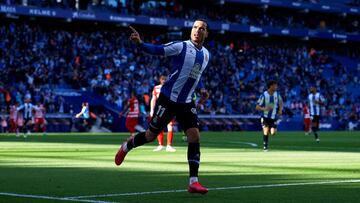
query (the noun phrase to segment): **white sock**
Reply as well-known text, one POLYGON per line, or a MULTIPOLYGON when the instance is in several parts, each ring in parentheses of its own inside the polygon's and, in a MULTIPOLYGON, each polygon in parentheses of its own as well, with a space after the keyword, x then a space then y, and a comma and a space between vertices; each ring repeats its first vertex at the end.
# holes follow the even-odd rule
POLYGON ((190 177, 190 185, 195 182, 198 182, 198 177, 190 177))
POLYGON ((127 143, 123 144, 122 147, 123 151, 127 153, 129 151, 127 147, 127 143))

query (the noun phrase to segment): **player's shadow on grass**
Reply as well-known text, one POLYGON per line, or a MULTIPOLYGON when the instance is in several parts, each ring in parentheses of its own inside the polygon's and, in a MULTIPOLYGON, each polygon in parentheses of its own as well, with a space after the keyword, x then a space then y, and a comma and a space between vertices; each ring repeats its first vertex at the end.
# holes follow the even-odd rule
MULTIPOLYGON (((326 199, 337 200, 330 194, 340 188, 344 189, 343 193, 338 194, 339 198, 349 197, 355 199, 357 188, 347 187, 340 185, 304 187, 299 192, 299 187, 294 187, 247 189, 242 189, 211 191, 206 196, 188 194, 185 190, 188 183, 187 172, 170 172, 165 170, 141 171, 134 171, 130 168, 119 168, 114 166, 114 168, 54 167, 0 167, 0 184, 1 192, 9 192, 22 194, 43 195, 62 197, 66 197, 111 194, 137 193, 158 191, 181 190, 181 192, 174 192, 151 194, 144 195, 140 194, 134 195, 120 195, 112 197, 102 197, 84 198, 95 200, 127 202, 191 202, 196 200, 198 202, 239 202, 255 202, 268 200, 268 202, 274 202, 279 199, 285 201, 290 201, 289 198, 294 198, 295 202, 303 202, 303 195, 308 191, 310 195, 314 192, 318 192, 318 188, 322 188, 325 190, 318 196, 326 201, 326 199), (333 188, 330 193, 326 191, 333 188), (293 195, 288 195, 293 192, 293 195)), ((201 179, 203 184, 210 188, 246 186, 300 182, 310 182, 329 181, 328 178, 321 178, 308 175, 304 176, 291 174, 236 174, 229 172, 221 174, 201 172, 201 179)), ((345 176, 337 179, 342 180, 350 178, 345 176)), ((336 177, 330 180, 337 180, 336 177)), ((315 201, 318 199, 310 199, 315 201)))

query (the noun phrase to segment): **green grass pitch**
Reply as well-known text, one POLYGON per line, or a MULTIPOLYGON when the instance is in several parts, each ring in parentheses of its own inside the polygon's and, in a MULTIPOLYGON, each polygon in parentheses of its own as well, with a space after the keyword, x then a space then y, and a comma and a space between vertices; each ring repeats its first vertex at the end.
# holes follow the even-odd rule
POLYGON ((280 132, 274 137, 270 137, 270 149, 267 153, 262 150, 262 132, 204 132, 201 136, 201 151, 200 182, 211 190, 206 195, 188 194, 185 190, 188 183, 188 167, 186 159, 187 144, 181 139, 181 134, 175 134, 174 141, 175 153, 165 152, 153 152, 157 142, 137 148, 129 153, 122 166, 118 167, 114 165, 114 156, 119 146, 129 134, 76 134, 56 133, 45 136, 33 135, 27 138, 17 137, 12 134, 0 134, 0 202, 128 202, 151 203, 172 202, 176 203, 191 202, 217 203, 224 202, 360 202, 360 132, 320 132, 321 142, 317 144, 312 136, 307 136, 300 132, 280 132))

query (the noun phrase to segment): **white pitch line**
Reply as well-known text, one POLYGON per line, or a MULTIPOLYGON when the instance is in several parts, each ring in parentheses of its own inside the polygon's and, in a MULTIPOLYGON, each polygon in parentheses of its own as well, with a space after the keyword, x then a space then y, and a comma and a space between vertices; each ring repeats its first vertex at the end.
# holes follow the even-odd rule
MULTIPOLYGON (((283 187, 290 186, 294 186, 315 185, 329 184, 346 183, 360 183, 360 179, 356 180, 351 180, 331 181, 314 182, 296 183, 290 183, 278 184, 258 185, 239 186, 229 187, 208 188, 209 191, 224 190, 242 189, 259 188, 283 187)), ((180 190, 172 190, 160 191, 140 192, 127 193, 115 194, 111 194, 93 195, 85 196, 67 197, 72 199, 93 198, 109 197, 128 196, 134 196, 141 195, 156 194, 171 193, 175 193, 186 192, 187 190, 182 189, 180 190)))
POLYGON ((36 195, 20 194, 14 193, 0 192, 0 196, 5 196, 20 197, 25 198, 42 199, 53 200, 66 201, 81 202, 98 203, 113 203, 115 202, 103 201, 96 200, 80 199, 75 199, 63 197, 44 196, 36 195))
POLYGON ((249 145, 253 147, 257 147, 258 145, 256 143, 248 142, 243 142, 237 141, 239 142, 234 141, 236 142, 229 142, 231 143, 235 143, 236 145, 236 143, 249 145))
POLYGON ((75 200, 77 199, 88 198, 107 197, 127 196, 145 195, 150 194, 155 194, 172 193, 177 193, 184 192, 188 191, 184 189, 180 189, 178 190, 174 190, 158 191, 140 192, 127 193, 117 194, 108 194, 98 195, 80 196, 68 197, 69 199, 73 199, 75 200))
POLYGON ((314 185, 332 184, 343 183, 360 183, 360 180, 344 180, 340 181, 332 181, 314 182, 296 183, 290 183, 278 184, 260 185, 256 185, 250 186, 252 185, 246 186, 242 186, 228 187, 210 188, 207 190, 219 190, 238 189, 243 189, 258 188, 277 187, 295 186, 314 185))
MULTIPOLYGON (((257 147, 259 146, 255 143, 249 142, 233 141, 235 142, 227 142, 225 143, 236 144, 242 144, 249 145, 253 147, 257 147)), ((209 143, 217 143, 219 142, 206 141, 209 143)))

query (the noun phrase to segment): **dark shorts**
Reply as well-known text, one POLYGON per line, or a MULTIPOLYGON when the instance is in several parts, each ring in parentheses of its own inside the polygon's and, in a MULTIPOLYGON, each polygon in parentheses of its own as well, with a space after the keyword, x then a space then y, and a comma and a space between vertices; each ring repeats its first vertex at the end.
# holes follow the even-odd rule
POLYGON ((311 121, 314 123, 319 123, 320 121, 320 116, 318 115, 315 115, 311 116, 311 121))
POLYGON ((277 126, 276 119, 267 118, 263 117, 261 117, 261 122, 263 129, 264 127, 275 128, 276 130, 277 126))
POLYGON ((199 126, 196 107, 194 102, 188 103, 177 103, 172 101, 161 93, 158 99, 154 110, 154 114, 150 121, 149 125, 149 129, 154 133, 159 134, 175 116, 177 121, 185 132, 190 128, 198 128, 199 126))
POLYGON ((33 124, 33 122, 32 118, 24 118, 24 125, 29 125, 33 124))

